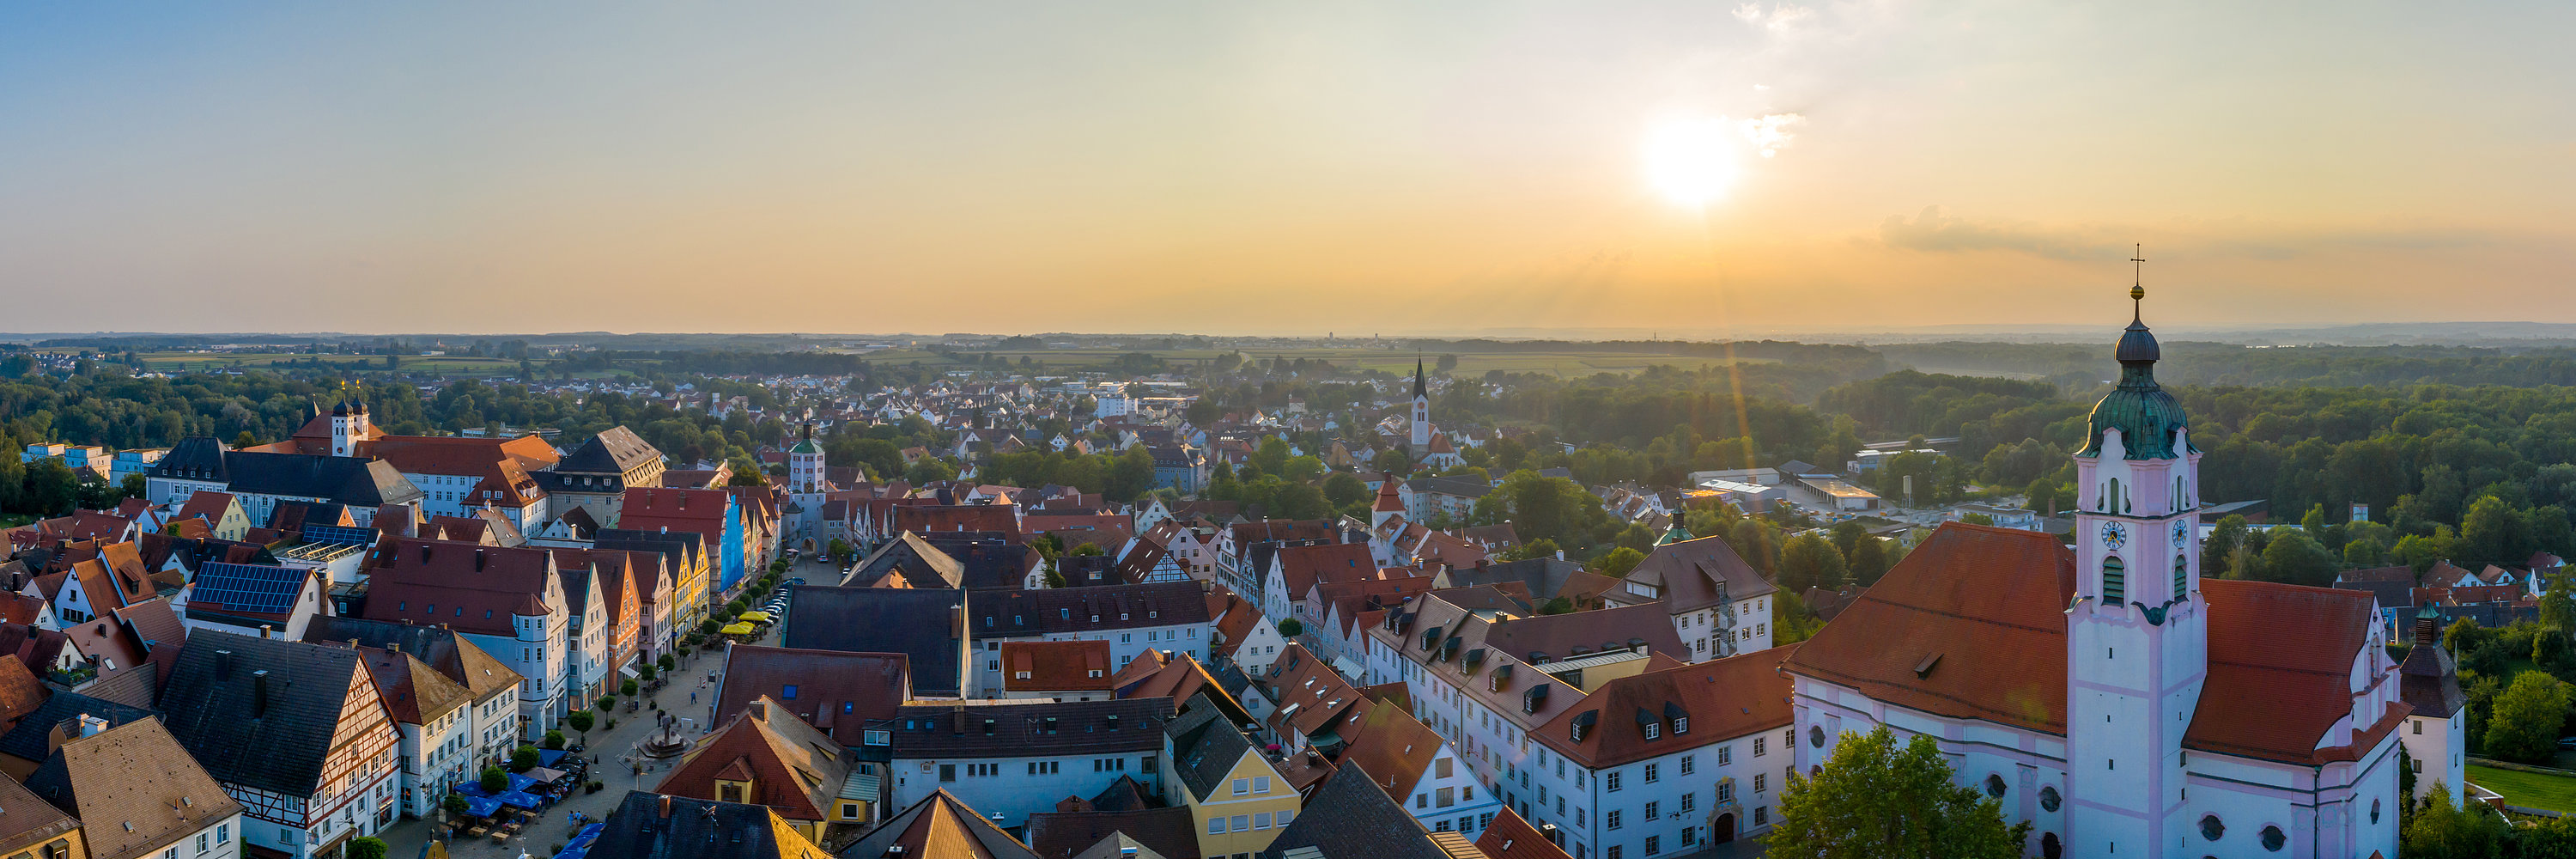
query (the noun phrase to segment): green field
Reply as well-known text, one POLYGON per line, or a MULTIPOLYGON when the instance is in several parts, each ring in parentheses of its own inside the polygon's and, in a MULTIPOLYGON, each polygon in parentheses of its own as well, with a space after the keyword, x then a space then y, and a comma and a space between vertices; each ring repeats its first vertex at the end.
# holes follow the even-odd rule
MULTIPOLYGON (((1725 360, 1706 357, 1607 351, 1555 351, 1547 352, 1519 352, 1457 353, 1458 363, 1453 375, 1460 377, 1478 376, 1493 370, 1520 373, 1547 373, 1565 377, 1589 376, 1601 372, 1628 374, 1659 365, 1693 368, 1723 365, 1725 360)), ((1052 368, 1088 368, 1110 364, 1123 355, 1140 351, 1175 364, 1210 361, 1233 350, 1203 349, 1043 349, 1035 350, 969 350, 960 354, 978 356, 989 354, 1017 363, 1024 356, 1052 368)), ((1294 360, 1324 360, 1341 367, 1404 374, 1412 371, 1416 357, 1412 352, 1353 348, 1261 349, 1240 349, 1247 360, 1269 361, 1279 356, 1294 360)), ((890 350, 868 354, 869 361, 887 363, 922 361, 926 365, 942 360, 940 355, 917 350, 890 350)), ((1746 358, 1743 363, 1761 363, 1770 360, 1746 358)))
MULTIPOLYGON (((339 354, 314 354, 275 352, 147 352, 139 356, 149 369, 167 372, 204 370, 236 367, 253 368, 308 366, 317 361, 324 365, 377 370, 384 369, 384 356, 339 354)), ((513 359, 453 356, 415 356, 402 356, 399 366, 401 371, 485 375, 515 375, 519 370, 519 363, 513 359)))
POLYGON ((2502 795, 2509 805, 2576 813, 2576 777, 2561 776, 2494 768, 2470 764, 2465 766, 2466 780, 2502 795))

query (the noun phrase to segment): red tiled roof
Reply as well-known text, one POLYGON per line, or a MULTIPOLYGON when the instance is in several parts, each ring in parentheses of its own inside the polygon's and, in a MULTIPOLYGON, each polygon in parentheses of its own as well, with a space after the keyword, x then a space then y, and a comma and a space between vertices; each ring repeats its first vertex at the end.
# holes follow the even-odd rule
MULTIPOLYGON (((2251 581, 2207 579, 2200 586, 2208 605, 2208 676, 2184 741, 2190 748, 2302 764, 2354 759, 2356 743, 2318 750, 2317 746, 2336 722, 2354 714, 2352 676, 2355 662, 2370 646, 2372 597, 2368 592, 2251 581)), ((2352 726, 2367 735, 2381 722, 2401 721, 2407 706, 2393 703, 2389 712, 2365 715, 2371 723, 2352 726)), ((2374 665, 2386 662, 2384 655, 2371 654, 2374 665)))
POLYGON ((1287 593, 1291 599, 1300 599, 1319 582, 1350 582, 1374 578, 1378 569, 1365 543, 1282 547, 1277 553, 1276 562, 1285 580, 1287 593))
POLYGON ((552 611, 546 596, 560 593, 549 550, 537 547, 499 547, 411 538, 392 538, 381 542, 370 561, 371 583, 364 616, 368 619, 411 623, 427 626, 443 624, 462 632, 515 637, 514 616, 544 616, 552 611))
POLYGON ((922 532, 980 531, 1005 533, 1016 542, 1021 534, 1016 505, 995 504, 991 505, 910 505, 896 508, 894 512, 894 529, 922 532))
POLYGON ((1345 777, 1355 771, 1364 772, 1367 779, 1402 805, 1413 794, 1413 789, 1445 747, 1443 738, 1400 706, 1372 707, 1347 737, 1348 744, 1338 760, 1345 777))
POLYGON ((1539 741, 1593 768, 1612 767, 1689 748, 1789 726, 1792 722, 1791 680, 1777 669, 1796 644, 1609 680, 1541 729, 1531 732, 1539 741), (1585 713, 1593 713, 1594 725, 1580 742, 1571 739, 1570 724, 1585 713), (1676 714, 1687 718, 1686 733, 1672 734, 1669 718, 1676 714), (1641 719, 1659 722, 1657 739, 1645 739, 1641 719))
POLYGON ((1525 820, 1506 807, 1497 814, 1477 840, 1474 845, 1490 859, 1572 859, 1567 854, 1550 842, 1525 820))
POLYGON ((1003 669, 1002 688, 1010 692, 1058 692, 1105 691, 1111 688, 1111 649, 1109 641, 1005 641, 1001 645, 999 658, 1003 669))
POLYGON ((2050 534, 1947 522, 1788 659, 1789 672, 1855 688, 1876 700, 1942 716, 1979 719, 2063 735, 2066 703, 2065 608, 2075 590, 2074 554, 2050 534), (1915 669, 1936 655, 1941 660, 1929 674, 1918 676, 1915 669))

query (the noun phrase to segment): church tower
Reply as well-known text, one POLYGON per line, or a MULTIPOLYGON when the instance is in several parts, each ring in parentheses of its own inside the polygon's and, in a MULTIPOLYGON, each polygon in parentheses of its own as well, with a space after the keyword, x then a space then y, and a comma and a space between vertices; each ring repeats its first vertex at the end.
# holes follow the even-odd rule
POLYGON ((2115 349, 2122 373, 2116 388, 2101 399, 2090 415, 2088 445, 2074 456, 2077 472, 2075 597, 2067 611, 2067 689, 2068 851, 2072 856, 2182 856, 2191 842, 2184 807, 2183 741, 2206 678, 2208 626, 2200 594, 2196 527, 2198 451, 2188 438, 2187 417, 2175 397, 2161 390, 2152 373, 2160 347, 2142 320, 2143 286, 2132 286, 2136 314, 2115 349))
POLYGON ((825 457, 823 450, 813 438, 813 426, 810 422, 803 425, 800 441, 788 451, 788 486, 791 493, 818 493, 824 491, 825 457))
POLYGON ((1410 424, 1409 452, 1415 462, 1419 462, 1429 449, 1432 431, 1430 419, 1430 405, 1427 393, 1426 379, 1421 359, 1417 356, 1417 370, 1414 382, 1410 424))

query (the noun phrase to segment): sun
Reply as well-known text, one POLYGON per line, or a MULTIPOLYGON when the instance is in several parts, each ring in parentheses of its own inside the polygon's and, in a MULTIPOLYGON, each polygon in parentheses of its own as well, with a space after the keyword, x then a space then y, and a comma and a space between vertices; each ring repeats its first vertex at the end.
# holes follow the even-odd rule
POLYGON ((1725 194, 1740 174, 1738 146, 1724 118, 1702 117, 1667 118, 1649 129, 1643 147, 1643 164, 1647 181, 1660 193, 1678 205, 1700 209, 1725 194))

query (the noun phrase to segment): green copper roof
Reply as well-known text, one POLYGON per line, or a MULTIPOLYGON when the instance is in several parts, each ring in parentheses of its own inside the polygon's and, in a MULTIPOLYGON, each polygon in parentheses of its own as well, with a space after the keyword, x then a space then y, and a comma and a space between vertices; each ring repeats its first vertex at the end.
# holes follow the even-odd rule
POLYGON ((2195 449, 2175 450, 2176 431, 2189 425, 2186 413, 2174 396, 2161 390, 2151 371, 2160 351, 2152 333, 2135 317, 2117 347, 2116 356, 2122 365, 2122 375, 2115 389, 2098 401, 2089 418, 2087 444, 2080 456, 2100 456, 2105 429, 2117 428, 2122 432, 2126 460, 2171 459, 2195 449))
POLYGON ((1658 546, 1681 542, 1693 539, 1693 537, 1682 523, 1680 517, 1676 516, 1673 526, 1660 538, 1656 544, 1658 546))

